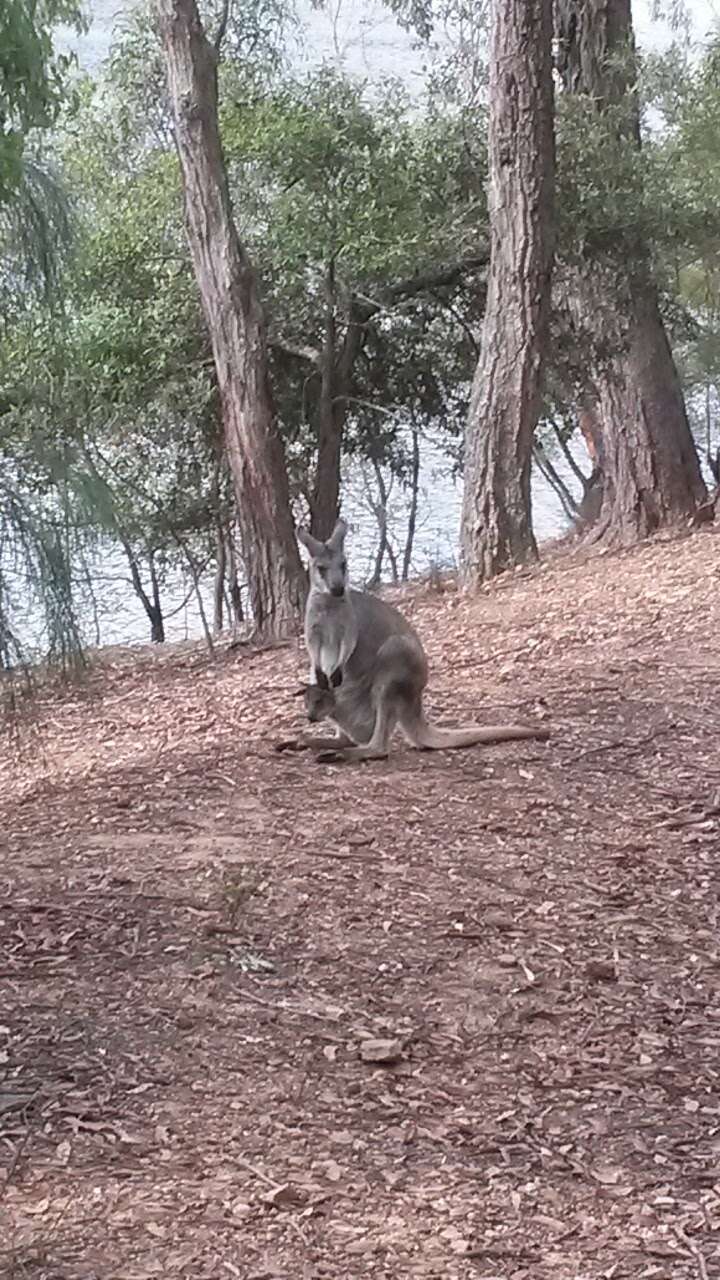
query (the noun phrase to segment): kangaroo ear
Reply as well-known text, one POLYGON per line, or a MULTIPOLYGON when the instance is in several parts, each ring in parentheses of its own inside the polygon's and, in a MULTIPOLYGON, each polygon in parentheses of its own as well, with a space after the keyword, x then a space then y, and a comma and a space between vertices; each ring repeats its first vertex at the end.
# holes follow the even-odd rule
POLYGON ((297 539, 307 550, 311 558, 317 558, 323 549, 323 544, 315 538, 303 528, 298 528, 296 532, 297 539))
POLYGON ((328 548, 333 551, 338 551, 343 547, 344 541, 347 531, 347 523, 342 519, 338 519, 333 532, 327 542, 328 548))

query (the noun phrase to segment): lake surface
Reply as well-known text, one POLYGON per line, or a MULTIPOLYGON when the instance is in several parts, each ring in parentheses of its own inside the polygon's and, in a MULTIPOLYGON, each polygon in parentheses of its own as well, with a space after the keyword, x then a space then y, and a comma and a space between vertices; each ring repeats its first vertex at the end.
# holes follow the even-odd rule
MULTIPOLYGON (((87 562, 93 591, 89 590, 83 575, 78 575, 77 589, 84 638, 88 644, 123 644, 146 643, 149 639, 149 623, 133 590, 123 552, 109 548, 87 562)), ((439 450, 426 446, 421 471, 417 524, 412 562, 412 576, 425 575, 434 567, 445 570, 456 567, 462 486, 452 475, 452 464, 439 450)), ((367 478, 358 467, 346 468, 342 510, 350 525, 348 548, 353 582, 361 587, 372 575, 379 538, 377 520, 370 507, 367 478)), ((168 641, 200 638, 203 632, 200 615, 189 578, 179 570, 168 575, 162 593, 168 641)), ((534 527, 539 542, 558 536, 568 527, 558 501, 540 475, 533 481, 534 527)), ((396 485, 391 491, 388 506, 389 537, 401 565, 406 536, 409 495, 396 485)), ((22 628, 26 640, 41 641, 36 619, 29 613, 22 628)), ((208 617, 212 622, 212 580, 210 574, 201 591, 208 617)), ((558 460, 554 463, 572 489, 572 478, 558 460)), ((390 581, 390 564, 385 560, 383 580, 390 581)))

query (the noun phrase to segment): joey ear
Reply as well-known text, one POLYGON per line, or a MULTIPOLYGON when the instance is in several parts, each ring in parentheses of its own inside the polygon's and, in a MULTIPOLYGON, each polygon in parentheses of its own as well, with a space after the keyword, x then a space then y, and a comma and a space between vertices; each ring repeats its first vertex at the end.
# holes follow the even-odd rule
POLYGON ((327 542, 327 546, 333 551, 338 551, 343 547, 344 541, 347 531, 347 523, 341 518, 337 520, 334 530, 327 542))
POLYGON ((317 558, 323 548, 323 543, 314 538, 308 531, 301 527, 296 530, 297 539, 306 549, 312 558, 317 558))

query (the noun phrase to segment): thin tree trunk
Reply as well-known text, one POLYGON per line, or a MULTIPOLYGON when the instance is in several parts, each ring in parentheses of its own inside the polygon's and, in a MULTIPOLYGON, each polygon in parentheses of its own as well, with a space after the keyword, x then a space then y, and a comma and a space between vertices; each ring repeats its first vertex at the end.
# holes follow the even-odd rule
POLYGON ((584 440, 592 468, 590 476, 582 481, 584 490, 577 517, 577 525, 588 529, 596 523, 599 517, 603 502, 603 464, 604 452, 602 428, 597 406, 584 402, 578 409, 578 425, 584 440))
POLYGON ((152 555, 150 555, 151 579, 153 595, 152 600, 148 595, 143 584, 136 556, 129 542, 118 529, 118 537, 128 562, 133 588, 142 605, 150 624, 152 643, 164 643, 165 639, 164 623, 159 592, 159 586, 156 575, 152 555))
POLYGON ((402 581, 406 582, 409 577, 412 560, 417 520, 419 489, 420 461, 419 432, 417 425, 414 421, 411 428, 412 438, 411 493, 411 502, 408 517, 407 533, 403 557, 402 574, 402 581))
POLYGON ((393 582, 397 583, 399 579, 398 572, 397 559, 389 539, 387 511, 390 490, 386 484, 379 461, 373 459, 372 464, 378 488, 379 498, 376 502, 369 491, 370 504, 377 521, 380 538, 376 557, 374 570, 369 585, 374 586, 379 585, 382 579, 382 569, 386 553, 390 562, 393 582))
POLYGON ((324 334, 320 365, 320 388, 318 408, 317 457, 314 491, 312 495, 310 529, 314 537, 324 541, 330 536, 339 512, 340 467, 341 463, 341 428, 338 423, 335 402, 336 364, 336 342, 337 334, 334 260, 327 267, 324 290, 325 300, 324 334))
POLYGON ((315 480, 310 506, 311 517, 310 526, 312 535, 322 540, 330 536, 339 514, 343 432, 347 417, 354 365, 365 339, 365 327, 357 304, 351 304, 346 321, 346 331, 338 350, 334 264, 328 267, 325 289, 325 330, 320 362, 321 384, 318 411, 318 444, 315 480))
POLYGON ((216 523, 215 534, 215 545, 216 549, 213 600, 214 607, 213 614, 213 633, 217 636, 222 634, 224 623, 225 586, 226 564, 227 559, 225 533, 221 520, 218 516, 216 523))
POLYGON ((150 615, 151 627, 151 640, 156 643, 164 643, 166 638, 160 595, 159 582, 156 569, 154 552, 150 550, 148 557, 152 594, 152 610, 150 615))
POLYGON ((211 629, 208 620, 201 588, 201 582, 203 570, 196 564, 194 556, 185 540, 175 532, 174 536, 184 555, 188 568, 193 586, 196 601, 207 648, 212 658, 216 652, 211 629))
POLYGON ((706 457, 709 465, 712 467, 711 461, 712 457, 712 424, 711 401, 711 384, 706 380, 705 393, 705 411, 706 457))
MULTIPOLYGON (((91 573, 85 557, 83 555, 81 562, 86 587, 90 598, 93 621, 95 644, 98 649, 101 645, 101 630, 98 604, 91 573)), ((3 668, 0 662, 0 670, 3 668)))
POLYGON ((204 33, 195 0, 155 0, 164 53, 176 144, 183 180, 188 240, 215 361, 227 453, 233 477, 241 538, 256 632, 267 637, 283 635, 293 628, 306 591, 291 517, 287 472, 269 388, 265 320, 254 269, 239 239, 232 214, 218 123, 217 80, 217 52, 204 33))
POLYGON ((376 553, 374 569, 368 585, 372 587, 378 586, 382 580, 382 571, 388 544, 387 515, 387 500, 382 472, 377 461, 373 460, 373 466, 379 490, 379 500, 375 502, 369 485, 368 489, 368 496, 370 505, 378 525, 379 541, 376 553))
POLYGON ((228 526, 227 533, 227 551, 228 581, 232 612, 233 623, 236 628, 244 623, 244 614, 241 588, 238 576, 237 565, 232 529, 228 526))
POLYGON ((588 479, 585 475, 575 459, 564 435, 561 429, 554 420, 550 419, 550 423, 557 442, 568 466, 580 484, 584 494, 589 483, 588 479))
POLYGON ((554 491, 560 502, 567 519, 572 521, 578 516, 578 505, 568 487, 547 455, 542 444, 538 440, 533 447, 533 455, 535 463, 546 481, 554 491))
POLYGON ((553 231, 554 152, 551 55, 552 0, 493 0, 490 55, 490 125, 489 138, 491 265, 480 355, 473 384, 467 428, 461 546, 463 579, 470 586, 537 555, 531 520, 530 482, 533 438, 541 406, 542 379, 548 332, 553 231))
MULTIPOLYGON (((593 356, 590 378, 595 393, 602 438, 602 498, 600 512, 591 536, 614 542, 629 543, 688 517, 707 495, 689 425, 680 383, 660 312, 648 247, 636 232, 618 236, 617 248, 582 263, 569 271, 568 306, 579 329, 584 331, 593 356)), ((556 0, 559 71, 565 92, 586 96, 601 115, 612 110, 607 127, 616 135, 619 150, 628 146, 640 149, 639 109, 634 91, 635 57, 630 0, 556 0)), ((638 161, 638 184, 642 178, 638 161)))
POLYGON ((386 550, 388 558, 390 562, 392 578, 393 584, 398 584, 399 580, 399 576, 397 558, 395 551, 388 537, 386 539, 386 550))

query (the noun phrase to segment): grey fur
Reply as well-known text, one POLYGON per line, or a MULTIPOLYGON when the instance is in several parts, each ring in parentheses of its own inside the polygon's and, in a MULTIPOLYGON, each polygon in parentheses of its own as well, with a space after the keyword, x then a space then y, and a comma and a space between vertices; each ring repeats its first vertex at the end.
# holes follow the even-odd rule
POLYGON ((419 749, 440 749, 519 739, 547 738, 550 732, 543 726, 500 725, 483 727, 472 725, 456 729, 440 729, 427 722, 423 707, 423 694, 428 678, 428 663, 417 632, 396 608, 374 595, 349 589, 344 544, 346 525, 340 520, 329 540, 323 543, 301 530, 297 536, 310 555, 310 588, 305 615, 305 638, 310 660, 310 684, 303 689, 309 719, 313 722, 328 717, 336 727, 336 738, 309 739, 307 744, 339 760, 366 760, 386 757, 391 735, 398 726, 411 745, 419 749))

